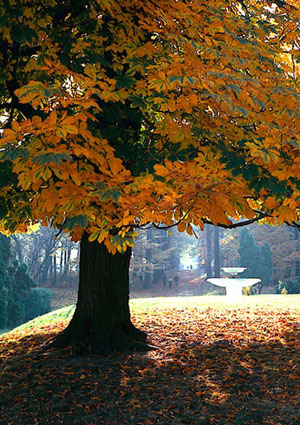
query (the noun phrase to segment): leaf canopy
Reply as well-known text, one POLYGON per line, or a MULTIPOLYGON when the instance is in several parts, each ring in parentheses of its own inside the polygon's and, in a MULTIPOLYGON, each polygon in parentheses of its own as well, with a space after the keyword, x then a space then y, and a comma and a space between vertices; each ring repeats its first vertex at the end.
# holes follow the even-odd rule
POLYGON ((299 15, 298 2, 236 1, 215 0, 208 2, 177 0, 114 1, 82 0, 75 2, 47 2, 0 1, 0 60, 2 64, 0 75, 1 118, 1 162, 8 163, 10 176, 0 188, 0 198, 8 200, 1 208, 1 231, 23 231, 31 222, 51 223, 59 227, 64 223, 75 239, 79 239, 85 229, 91 233, 91 240, 104 241, 113 252, 125 249, 131 242, 134 228, 153 223, 171 226, 177 221, 181 230, 191 231, 191 225, 203 226, 205 222, 220 225, 230 225, 232 219, 252 218, 262 213, 270 223, 299 221, 300 182, 299 161, 299 15))

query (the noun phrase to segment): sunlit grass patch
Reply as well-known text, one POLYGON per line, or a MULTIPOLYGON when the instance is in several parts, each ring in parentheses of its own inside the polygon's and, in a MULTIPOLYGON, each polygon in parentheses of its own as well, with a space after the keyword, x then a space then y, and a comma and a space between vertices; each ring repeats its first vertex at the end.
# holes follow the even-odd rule
POLYGON ((275 308, 281 308, 296 309, 300 308, 300 295, 277 295, 271 294, 269 295, 264 295, 242 296, 239 301, 232 301, 225 296, 198 296, 184 297, 180 296, 170 297, 141 298, 137 299, 132 299, 130 302, 132 312, 146 310, 154 308, 163 309, 175 308, 179 309, 186 308, 197 308, 201 309, 210 308, 256 308, 258 307, 270 309, 275 308))
MULTIPOLYGON (((170 297, 139 298, 130 300, 130 308, 133 315, 140 313, 146 313, 150 311, 172 309, 205 309, 209 308, 218 309, 255 309, 259 308, 268 309, 287 309, 291 311, 300 309, 300 295, 275 295, 243 296, 239 302, 232 302, 224 296, 198 296, 184 297, 180 296, 170 297)), ((39 327, 61 321, 69 321, 72 317, 75 309, 75 305, 70 305, 38 317, 14 329, 13 331, 24 331, 35 327, 39 327)))

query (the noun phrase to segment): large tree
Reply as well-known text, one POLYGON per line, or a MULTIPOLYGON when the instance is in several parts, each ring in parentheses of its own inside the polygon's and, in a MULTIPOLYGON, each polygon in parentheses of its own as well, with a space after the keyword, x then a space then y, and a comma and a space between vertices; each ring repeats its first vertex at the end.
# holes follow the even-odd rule
POLYGON ((292 3, 248 0, 241 1, 129 0, 49 1, 1 0, 0 55, 1 64, 0 89, 3 132, 1 136, 0 203, 2 232, 24 231, 28 225, 39 221, 69 231, 75 240, 81 240, 80 278, 79 297, 74 317, 65 331, 57 340, 59 345, 83 343, 92 346, 95 351, 132 348, 145 349, 145 335, 131 324, 128 303, 128 272, 130 252, 137 227, 178 225, 178 230, 193 233, 192 225, 203 227, 205 223, 231 227, 231 218, 253 221, 263 218, 273 222, 298 221, 299 191, 299 142, 298 25, 299 12, 292 3))

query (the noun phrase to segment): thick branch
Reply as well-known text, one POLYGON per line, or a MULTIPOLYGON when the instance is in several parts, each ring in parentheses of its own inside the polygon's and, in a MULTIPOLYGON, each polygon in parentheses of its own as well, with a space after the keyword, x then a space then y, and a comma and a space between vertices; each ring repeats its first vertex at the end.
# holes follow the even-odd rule
POLYGON ((295 6, 291 5, 285 1, 281 0, 272 0, 272 3, 276 4, 279 8, 282 8, 288 10, 286 11, 293 10, 297 10, 297 8, 295 6))
MULTIPOLYGON (((216 226, 226 229, 232 229, 234 228, 243 227, 259 221, 265 218, 270 217, 269 215, 262 213, 258 213, 260 214, 252 219, 247 220, 238 222, 236 223, 232 223, 229 225, 221 224, 219 222, 216 226)), ((210 220, 204 219, 201 220, 204 222, 202 223, 214 225, 213 224, 210 220)))
POLYGON ((299 229, 297 230, 300 231, 300 223, 296 223, 294 220, 292 223, 285 222, 285 224, 291 227, 299 229))
POLYGON ((32 117, 36 112, 33 107, 29 104, 23 104, 19 103, 19 98, 15 95, 14 91, 20 87, 17 81, 15 80, 7 80, 6 82, 6 86, 12 100, 9 105, 10 108, 14 108, 18 110, 23 113, 26 118, 32 117))

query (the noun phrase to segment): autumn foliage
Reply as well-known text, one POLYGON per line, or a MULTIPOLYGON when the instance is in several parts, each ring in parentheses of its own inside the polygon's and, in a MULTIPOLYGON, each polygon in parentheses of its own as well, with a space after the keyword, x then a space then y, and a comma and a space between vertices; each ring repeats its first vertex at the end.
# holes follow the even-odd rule
POLYGON ((13 1, 1 3, 0 37, 2 44, 0 59, 5 70, 1 76, 1 105, 4 131, 1 136, 1 173, 11 178, 1 180, 0 200, 3 231, 25 230, 29 223, 41 220, 69 231, 77 241, 86 228, 90 234, 90 240, 104 241, 112 252, 131 246, 135 228, 152 223, 170 225, 177 222, 179 230, 193 234, 191 224, 202 227, 207 222, 228 226, 232 219, 264 217, 272 223, 297 222, 300 196, 299 171, 299 106, 298 61, 299 55, 298 2, 244 1, 140 1, 126 0, 121 3, 114 0, 64 3, 54 0, 47 4, 13 1))

